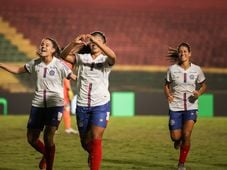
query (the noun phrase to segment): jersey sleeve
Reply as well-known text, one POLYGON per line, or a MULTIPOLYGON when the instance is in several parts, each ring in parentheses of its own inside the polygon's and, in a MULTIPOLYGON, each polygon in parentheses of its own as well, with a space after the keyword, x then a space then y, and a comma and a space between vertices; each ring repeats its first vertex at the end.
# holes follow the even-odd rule
POLYGON ((172 79, 171 72, 170 68, 168 68, 167 73, 165 79, 168 83, 172 82, 172 79))
POLYGON ((198 72, 197 83, 201 83, 205 81, 205 79, 206 79, 204 74, 201 68, 199 66, 198 68, 198 72))
POLYGON ((110 64, 110 59, 107 57, 109 56, 103 55, 104 59, 104 62, 103 63, 105 68, 112 68, 114 66, 110 64))
POLYGON ((66 64, 62 62, 63 68, 62 66, 63 70, 62 68, 63 78, 65 78, 70 79, 70 75, 72 72, 72 71, 66 64))
POLYGON ((33 67, 35 63, 34 59, 33 61, 32 59, 31 61, 25 64, 24 67, 28 73, 32 73, 33 71, 33 67))
POLYGON ((81 56, 84 54, 80 54, 76 53, 75 55, 76 59, 75 65, 78 66, 81 64, 81 56))

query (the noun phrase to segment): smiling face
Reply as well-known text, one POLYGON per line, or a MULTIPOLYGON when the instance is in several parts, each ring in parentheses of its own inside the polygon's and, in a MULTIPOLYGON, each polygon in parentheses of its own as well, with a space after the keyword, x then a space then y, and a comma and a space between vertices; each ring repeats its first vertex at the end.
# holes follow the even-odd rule
POLYGON ((53 42, 52 44, 51 40, 47 39, 43 39, 41 42, 40 46, 39 47, 39 55, 42 57, 53 56, 54 51, 55 53, 55 48, 53 46, 53 42))
POLYGON ((187 46, 181 45, 178 50, 178 54, 180 63, 190 62, 191 53, 189 48, 187 46))

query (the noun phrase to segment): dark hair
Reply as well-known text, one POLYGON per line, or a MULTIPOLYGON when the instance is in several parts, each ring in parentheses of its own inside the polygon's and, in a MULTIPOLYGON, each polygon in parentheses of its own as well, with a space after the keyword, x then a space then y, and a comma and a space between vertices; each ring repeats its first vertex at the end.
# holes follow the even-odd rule
POLYGON ((104 33, 100 31, 95 31, 91 33, 92 36, 96 36, 96 35, 101 37, 102 38, 104 43, 106 43, 106 38, 104 33))
POLYGON ((169 47, 168 52, 168 56, 167 54, 168 59, 172 62, 178 62, 179 60, 179 49, 182 47, 186 47, 187 48, 189 52, 191 52, 191 48, 189 44, 184 42, 183 42, 179 44, 177 48, 175 48, 169 47))
POLYGON ((91 53, 91 49, 90 49, 89 45, 85 45, 77 52, 80 54, 86 54, 91 53))
POLYGON ((179 44, 177 49, 179 53, 179 49, 182 47, 186 47, 187 48, 189 52, 191 52, 191 48, 189 44, 184 42, 180 43, 182 44, 179 44))
POLYGON ((54 51, 53 56, 57 57, 58 59, 60 57, 61 49, 56 40, 52 38, 48 37, 44 38, 47 39, 51 41, 53 45, 53 48, 55 49, 55 53, 54 51))

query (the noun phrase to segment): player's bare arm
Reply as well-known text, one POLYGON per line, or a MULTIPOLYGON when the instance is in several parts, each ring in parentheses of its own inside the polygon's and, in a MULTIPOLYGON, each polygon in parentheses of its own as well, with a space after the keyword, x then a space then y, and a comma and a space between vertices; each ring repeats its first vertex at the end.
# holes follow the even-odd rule
POLYGON ((98 41, 96 37, 89 34, 87 34, 86 37, 88 37, 90 40, 92 42, 98 46, 103 52, 104 54, 108 56, 109 60, 109 64, 112 65, 114 65, 116 60, 116 55, 113 51, 113 50, 109 48, 106 44, 100 41, 98 41))
POLYGON ((71 73, 69 78, 73 80, 76 80, 77 78, 77 76, 73 73, 71 73))
POLYGON ((207 86, 205 82, 204 82, 200 84, 200 86, 199 90, 195 90, 193 93, 194 97, 197 98, 204 93, 205 93, 205 92, 207 88, 207 86))
POLYGON ((0 68, 1 68, 11 73, 16 74, 25 73, 26 71, 27 70, 23 67, 25 66, 19 66, 11 65, 3 63, 0 63, 0 68))
POLYGON ((164 92, 167 98, 169 103, 171 103, 172 102, 174 98, 171 92, 170 87, 170 83, 166 82, 164 86, 164 92))
POLYGON ((64 48, 60 55, 61 58, 71 63, 72 65, 73 63, 74 65, 76 58, 74 54, 75 53, 79 51, 84 45, 86 45, 85 39, 86 41, 86 36, 83 34, 77 37, 70 43, 64 48))

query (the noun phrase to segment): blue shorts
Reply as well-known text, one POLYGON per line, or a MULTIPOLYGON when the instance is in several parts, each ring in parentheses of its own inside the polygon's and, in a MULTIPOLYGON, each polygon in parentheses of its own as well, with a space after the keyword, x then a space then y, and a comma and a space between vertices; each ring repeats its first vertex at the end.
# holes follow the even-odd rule
POLYGON ((169 130, 173 130, 182 129, 184 122, 188 120, 193 120, 195 123, 197 119, 197 114, 198 110, 194 110, 182 111, 171 111, 170 109, 169 114, 169 130))
POLYGON ((27 124, 27 128, 34 129, 38 129, 43 130, 44 126, 44 125, 53 126, 58 128, 59 124, 61 120, 64 107, 62 106, 57 107, 41 108, 32 106, 31 109, 30 116, 27 124))
POLYGON ((107 103, 103 105, 93 107, 89 107, 77 106, 76 109, 76 113, 78 130, 80 131, 80 134, 86 134, 88 128, 92 125, 98 126, 101 127, 106 128, 108 120, 109 120, 110 106, 110 102, 107 103))

